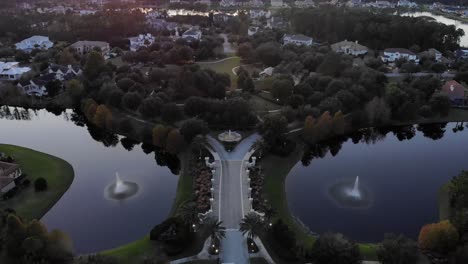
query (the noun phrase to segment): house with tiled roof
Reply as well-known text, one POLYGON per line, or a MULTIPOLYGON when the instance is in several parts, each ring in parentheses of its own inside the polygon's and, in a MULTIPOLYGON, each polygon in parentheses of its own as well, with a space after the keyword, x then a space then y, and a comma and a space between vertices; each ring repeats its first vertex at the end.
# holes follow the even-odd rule
POLYGON ((22 40, 22 41, 15 44, 16 49, 21 50, 26 52, 30 52, 34 49, 41 49, 45 50, 50 49, 54 45, 52 41, 50 41, 49 37, 43 36, 32 36, 32 37, 22 40))
POLYGON ((465 93, 466 95, 465 87, 456 81, 452 80, 447 82, 443 85, 441 90, 443 94, 447 95, 452 103, 452 104, 457 105, 464 105, 465 99, 465 93))
POLYGON ((313 39, 310 37, 300 34, 285 34, 283 37, 283 44, 286 45, 290 44, 297 45, 301 46, 299 45, 311 46, 313 43, 313 39))
POLYGON ((0 62, 0 80, 12 81, 17 80, 24 74, 32 70, 28 67, 20 67, 18 62, 0 62))
POLYGON ((14 189, 22 178, 23 175, 20 166, 16 164, 0 161, 0 196, 2 197, 9 192, 14 189))
POLYGON ((368 48, 367 47, 360 44, 356 41, 354 42, 345 40, 331 45, 331 48, 334 52, 348 54, 348 55, 357 56, 364 55, 368 52, 368 48))
POLYGON ((413 52, 407 49, 401 48, 389 48, 384 50, 383 54, 381 57, 382 61, 386 63, 392 63, 398 60, 403 59, 416 63, 419 63, 419 59, 417 55, 413 52))
POLYGON ((201 30, 193 28, 190 28, 182 34, 182 38, 187 39, 185 40, 191 41, 200 40, 202 36, 202 34, 201 30))
POLYGON ((148 47, 152 45, 155 41, 155 37, 152 34, 148 33, 146 34, 141 34, 135 37, 133 37, 129 38, 130 44, 130 50, 132 51, 136 51, 141 48, 144 47, 148 47))
POLYGON ((86 54, 91 51, 99 49, 100 50, 102 55, 109 53, 110 49, 109 43, 101 41, 78 41, 73 44, 70 47, 76 51, 78 53, 82 55, 86 54))

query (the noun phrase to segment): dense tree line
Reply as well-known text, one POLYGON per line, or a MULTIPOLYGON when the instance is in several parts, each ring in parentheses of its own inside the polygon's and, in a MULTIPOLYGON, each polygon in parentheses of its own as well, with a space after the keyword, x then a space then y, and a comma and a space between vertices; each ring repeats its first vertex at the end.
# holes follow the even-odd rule
POLYGON ((301 9, 292 13, 290 18, 295 31, 329 43, 333 43, 347 39, 350 40, 356 40, 370 48, 380 50, 386 48, 409 48, 416 45, 422 50, 433 48, 437 49, 443 52, 449 50, 454 50, 458 47, 460 37, 464 34, 463 30, 459 29, 452 25, 446 25, 421 18, 406 17, 389 14, 374 13, 366 11, 353 9, 325 7, 327 8, 309 9, 301 9))

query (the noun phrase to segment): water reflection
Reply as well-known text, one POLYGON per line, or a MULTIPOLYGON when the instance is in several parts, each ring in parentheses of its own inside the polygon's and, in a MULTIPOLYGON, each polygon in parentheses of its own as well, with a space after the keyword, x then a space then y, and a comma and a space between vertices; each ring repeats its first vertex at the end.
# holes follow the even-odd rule
POLYGON ((466 123, 425 124, 408 126, 362 129, 345 137, 340 137, 305 147, 301 161, 293 168, 286 180, 286 189, 289 206, 292 212, 314 232, 321 233, 328 231, 340 232, 359 241, 376 242, 383 240, 383 234, 388 232, 401 233, 416 239, 421 226, 438 220, 438 206, 437 195, 440 187, 461 171, 468 169, 468 165, 465 158, 468 154, 467 139, 465 132, 466 123), (352 186, 357 174, 368 195, 370 203, 357 210, 330 197, 330 191, 341 190, 339 184, 345 183, 345 187, 352 186))
POLYGON ((39 110, 8 107, 0 107, 0 142, 27 147, 62 158, 73 166, 75 173, 75 179, 67 192, 41 220, 51 229, 58 228, 68 233, 73 240, 77 253, 87 253, 100 251, 124 244, 140 238, 147 234, 153 226, 163 221, 170 212, 175 194, 178 173, 180 169, 180 162, 178 158, 148 144, 143 144, 98 128, 88 123, 81 113, 72 110, 60 111, 54 109, 52 113, 46 110, 39 110), (125 181, 133 182, 139 186, 137 195, 122 203, 116 203, 105 198, 102 191, 115 180, 114 174, 117 170, 125 177, 125 181))

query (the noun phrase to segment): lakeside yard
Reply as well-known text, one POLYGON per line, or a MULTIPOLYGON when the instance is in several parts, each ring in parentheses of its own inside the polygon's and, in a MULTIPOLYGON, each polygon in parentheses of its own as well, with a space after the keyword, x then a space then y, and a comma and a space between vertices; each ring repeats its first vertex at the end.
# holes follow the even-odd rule
MULTIPOLYGON (((145 257, 154 257, 161 253, 160 251, 160 247, 157 242, 150 240, 149 236, 147 235, 141 239, 132 242, 118 247, 101 252, 104 255, 114 257, 122 264, 130 264, 135 263, 135 260, 144 258, 145 257)), ((193 156, 191 150, 188 149, 179 155, 181 166, 181 170, 177 187, 176 195, 169 218, 174 216, 181 205, 185 202, 192 199, 193 191, 192 179, 190 172, 190 160, 193 156)), ((170 259, 178 259, 195 255, 201 251, 203 247, 203 244, 208 236, 208 234, 205 230, 201 230, 196 234, 194 242, 185 251, 180 254, 170 257, 170 259)), ((154 225, 161 224, 159 223, 154 223, 154 225)), ((148 234, 149 234, 150 230, 148 230, 148 234)))
POLYGON ((203 68, 211 69, 219 73, 225 73, 229 75, 231 80, 231 88, 236 90, 237 86, 237 77, 233 72, 233 68, 237 67, 241 65, 241 61, 240 57, 230 57, 228 58, 223 59, 216 61, 209 61, 197 62, 197 64, 201 66, 203 68))
POLYGON ((25 189, 20 190, 13 198, 0 203, 1 207, 6 208, 12 208, 16 210, 17 214, 26 219, 39 219, 49 211, 53 206, 62 196, 66 192, 73 181, 74 173, 72 166, 62 159, 40 152, 30 149, 18 146, 4 144, 0 144, 0 151, 13 157, 16 163, 20 165, 23 172, 27 174, 27 179, 31 180, 31 185, 25 189), (47 180, 48 190, 41 192, 35 192, 33 184, 35 180, 42 177, 47 180))

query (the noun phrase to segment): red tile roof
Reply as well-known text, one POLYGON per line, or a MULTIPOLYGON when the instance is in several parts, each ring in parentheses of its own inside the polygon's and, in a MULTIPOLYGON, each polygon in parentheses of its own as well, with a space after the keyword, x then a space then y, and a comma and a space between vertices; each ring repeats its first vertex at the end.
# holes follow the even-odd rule
POLYGON ((447 82, 446 82, 444 86, 442 87, 442 91, 451 99, 464 98, 465 93, 465 89, 463 85, 454 80, 452 80, 447 82))

